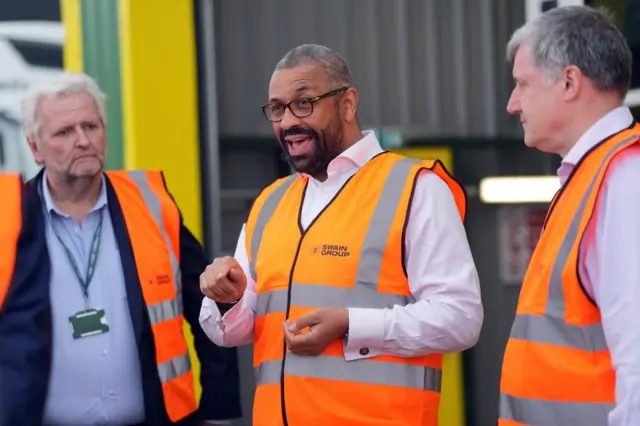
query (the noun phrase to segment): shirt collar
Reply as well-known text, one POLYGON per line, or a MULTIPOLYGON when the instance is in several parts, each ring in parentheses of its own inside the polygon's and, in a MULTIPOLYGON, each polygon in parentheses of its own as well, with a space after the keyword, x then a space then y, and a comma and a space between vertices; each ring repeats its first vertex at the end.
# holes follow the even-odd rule
MULTIPOLYGON (((57 206, 54 201, 47 182, 47 178, 46 169, 45 170, 42 179, 42 194, 44 201, 46 211, 50 213, 53 212, 61 216, 67 217, 68 215, 60 210, 57 206)), ((101 209, 107 205, 106 184, 104 176, 102 176, 100 193, 95 205, 89 212, 96 211, 101 209)))
POLYGON ((349 160, 355 164, 358 168, 362 167, 375 156, 383 151, 374 131, 372 130, 366 130, 362 132, 363 136, 361 139, 346 150, 341 153, 337 158, 344 158, 349 160))
MULTIPOLYGON (((342 164, 347 164, 351 167, 361 168, 374 157, 383 151, 374 131, 372 130, 366 130, 362 132, 362 138, 357 142, 341 153, 328 164, 327 173, 330 176, 343 170, 342 164)), ((301 176, 307 174, 298 174, 301 176)))
POLYGON ((634 119, 628 107, 624 106, 620 106, 606 114, 585 132, 562 160, 562 165, 575 166, 588 151, 600 142, 609 137, 627 128, 633 123, 634 119))

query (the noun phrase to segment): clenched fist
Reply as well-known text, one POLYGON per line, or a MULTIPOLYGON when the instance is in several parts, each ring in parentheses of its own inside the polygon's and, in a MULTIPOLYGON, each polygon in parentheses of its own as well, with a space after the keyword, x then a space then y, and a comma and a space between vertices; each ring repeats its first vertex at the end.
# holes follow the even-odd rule
POLYGON ((239 263, 232 257, 224 257, 214 259, 213 263, 207 267, 200 277, 200 284, 201 292, 207 297, 219 303, 231 303, 235 302, 241 298, 246 288, 247 280, 245 275, 239 263))

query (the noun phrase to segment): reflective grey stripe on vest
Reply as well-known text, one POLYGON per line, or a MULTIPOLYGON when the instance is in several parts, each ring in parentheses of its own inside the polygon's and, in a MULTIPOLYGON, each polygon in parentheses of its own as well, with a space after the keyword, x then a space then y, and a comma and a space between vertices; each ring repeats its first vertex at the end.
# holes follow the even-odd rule
MULTIPOLYGON (((320 308, 333 308, 357 307, 381 309, 397 305, 404 306, 414 301, 413 297, 378 293, 377 286, 386 244, 403 191, 404 186, 414 164, 421 160, 401 159, 392 167, 387 177, 362 246, 355 284, 354 288, 341 288, 314 283, 292 283, 291 302, 293 306, 320 308)), ((441 370, 397 362, 387 362, 365 359, 346 362, 343 357, 329 356, 306 357, 288 353, 285 365, 285 375, 414 388, 440 392, 441 370)), ((290 184, 289 179, 271 194, 259 215, 251 241, 252 259, 256 258, 264 228, 290 184)), ((258 294, 257 316, 273 313, 286 313, 287 303, 287 290, 280 290, 258 294)), ((264 362, 255 369, 257 385, 280 382, 282 360, 264 362)))
POLYGON ((500 397, 500 404, 501 418, 515 421, 524 424, 542 426, 604 426, 608 424, 607 415, 611 408, 605 404, 549 401, 549 400, 518 398, 502 393, 500 397))
POLYGON ((250 261, 250 273, 254 281, 257 282, 257 277, 255 269, 255 261, 259 248, 265 226, 275 211, 286 192, 293 183, 297 177, 295 174, 290 176, 276 188, 269 195, 265 201, 256 221, 250 245, 251 260, 250 261))
MULTIPOLYGON (((555 260, 550 278, 548 298, 544 316, 520 314, 516 314, 509 338, 556 345, 591 352, 608 350, 601 323, 585 326, 570 325, 564 321, 565 309, 565 301, 562 282, 562 272, 566 265, 572 248, 578 237, 579 228, 589 197, 604 166, 617 149, 640 136, 634 135, 614 145, 607 154, 589 185, 571 222, 555 260)), ((614 408, 611 404, 561 402, 519 398, 503 393, 500 397, 500 418, 507 419, 526 424, 547 425, 607 425, 607 412, 614 408)))
MULTIPOLYGON (((166 321, 175 319, 183 314, 181 275, 180 265, 175 254, 165 226, 162 217, 161 203, 159 198, 151 188, 145 171, 139 170, 127 172, 130 179, 135 182, 149 211, 158 225, 169 251, 170 262, 174 281, 176 298, 172 300, 164 301, 147 306, 149 317, 151 324, 157 324, 166 321)), ((191 370, 189 354, 188 353, 169 360, 158 365, 159 375, 162 383, 170 381, 181 375, 185 374, 191 370)))
MULTIPOLYGON (((368 384, 403 387, 421 390, 440 392, 441 382, 441 370, 400 363, 369 360, 345 361, 343 357, 333 356, 319 356, 313 357, 296 355, 288 352, 285 365, 285 374, 291 376, 353 382, 368 384)), ((282 361, 265 361, 255 369, 256 385, 260 385, 280 383, 282 361)))

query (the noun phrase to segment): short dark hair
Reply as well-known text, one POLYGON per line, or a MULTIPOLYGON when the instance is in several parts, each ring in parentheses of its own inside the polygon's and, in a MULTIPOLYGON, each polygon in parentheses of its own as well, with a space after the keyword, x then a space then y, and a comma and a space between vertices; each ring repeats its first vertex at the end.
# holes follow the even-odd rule
POLYGON ((313 63, 320 66, 327 81, 329 89, 336 89, 344 87, 348 87, 352 85, 352 76, 347 64, 336 52, 325 46, 314 44, 304 44, 291 49, 277 64, 275 70, 288 69, 313 63))

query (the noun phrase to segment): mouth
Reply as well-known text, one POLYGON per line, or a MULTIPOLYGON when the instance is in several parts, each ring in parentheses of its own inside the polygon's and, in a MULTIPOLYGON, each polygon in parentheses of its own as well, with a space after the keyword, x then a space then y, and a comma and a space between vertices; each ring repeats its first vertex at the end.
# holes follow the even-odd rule
POLYGON ((285 138, 285 143, 288 149, 289 154, 292 156, 307 155, 313 151, 313 138, 309 136, 305 135, 298 135, 294 136, 289 136, 285 138))
POLYGON ((72 164, 81 163, 88 162, 86 161, 93 162, 98 161, 98 157, 95 155, 91 154, 87 154, 87 155, 78 156, 73 159, 72 164))

